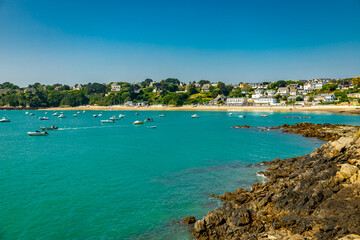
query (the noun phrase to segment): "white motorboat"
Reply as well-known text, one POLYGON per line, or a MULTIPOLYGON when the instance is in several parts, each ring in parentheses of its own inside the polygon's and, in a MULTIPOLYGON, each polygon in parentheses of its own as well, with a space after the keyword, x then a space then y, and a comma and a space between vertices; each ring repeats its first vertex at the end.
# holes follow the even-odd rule
POLYGON ((56 116, 60 115, 56 112, 52 114, 52 116, 56 116))
POLYGON ((139 115, 139 113, 135 113, 135 115, 139 115))
POLYGON ((198 118, 200 117, 196 114, 191 115, 192 118, 198 118))
POLYGON ((110 116, 110 120, 121 120, 121 117, 112 116, 111 118, 110 116))
POLYGON ((160 117, 165 117, 167 115, 162 114, 160 115, 158 116, 160 117))
POLYGON ((37 131, 33 132, 28 132, 26 133, 30 136, 45 136, 49 134, 45 131, 43 132, 37 131))
POLYGON ((26 115, 30 113, 29 112, 25 112, 26 115))
POLYGON ((136 121, 132 124, 136 125, 140 125, 145 124, 141 121, 136 121))
POLYGON ((119 118, 122 118, 126 116, 127 115, 119 114, 119 118))
POLYGON ((101 120, 101 123, 114 123, 115 121, 111 119, 107 119, 109 120, 101 120))
POLYGON ((97 115, 100 117, 103 115, 101 113, 97 115))
POLYGON ((61 114, 57 117, 60 118, 66 118, 66 116, 62 114, 61 114))
POLYGON ((152 128, 153 129, 158 127, 156 126, 147 126, 147 128, 152 128))
POLYGON ((96 117, 98 116, 94 114, 93 117, 97 118, 96 117))
POLYGON ((233 114, 234 113, 229 113, 229 116, 232 116, 233 114))
POLYGON ((49 112, 45 112, 46 116, 48 113, 49 112))
POLYGON ((0 119, 0 122, 10 122, 10 119, 3 117, 4 118, 0 119))
POLYGON ((87 111, 83 110, 83 114, 84 113, 87 111))
POLYGON ((34 113, 30 113, 31 116, 36 115, 34 113))
POLYGON ((73 117, 78 117, 78 115, 77 114, 73 114, 73 117))
POLYGON ((245 118, 246 116, 244 115, 240 115, 237 117, 241 118, 245 118))
POLYGON ((80 114, 82 112, 78 111, 77 114, 80 114))
POLYGON ((39 120, 49 120, 49 118, 47 117, 39 117, 39 120))

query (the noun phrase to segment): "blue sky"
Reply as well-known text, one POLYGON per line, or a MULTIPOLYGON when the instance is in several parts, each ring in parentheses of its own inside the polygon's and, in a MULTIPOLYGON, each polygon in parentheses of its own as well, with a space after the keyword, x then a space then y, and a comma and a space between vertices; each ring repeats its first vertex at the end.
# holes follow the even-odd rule
POLYGON ((157 1, 145 0, 131 1, 51 0, 0 0, 0 82, 10 81, 23 86, 35 82, 50 84, 59 82, 71 85, 77 83, 123 81, 133 82, 151 78, 157 81, 169 77, 176 77, 185 82, 204 79, 230 83, 264 81, 273 81, 281 79, 308 79, 319 77, 341 78, 360 75, 360 0, 295 1, 265 0, 244 1, 238 0, 208 1, 157 1))

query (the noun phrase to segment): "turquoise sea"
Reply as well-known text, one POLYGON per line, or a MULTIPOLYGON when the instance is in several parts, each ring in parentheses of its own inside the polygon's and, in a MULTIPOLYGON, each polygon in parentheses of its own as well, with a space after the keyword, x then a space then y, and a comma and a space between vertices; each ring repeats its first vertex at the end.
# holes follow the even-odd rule
POLYGON ((219 200, 208 197, 210 193, 221 194, 227 191, 234 191, 239 187, 250 188, 251 184, 265 179, 255 175, 262 167, 245 167, 250 163, 255 163, 276 158, 287 158, 308 153, 323 143, 319 141, 290 134, 282 134, 278 130, 262 131, 258 128, 242 129, 231 129, 235 125, 270 126, 307 121, 317 123, 338 123, 359 124, 360 116, 332 115, 333 114, 267 113, 270 117, 262 118, 260 112, 244 113, 234 113, 232 117, 226 112, 197 112, 200 117, 195 119, 189 117, 196 112, 168 112, 140 111, 138 116, 132 111, 103 111, 103 116, 97 118, 91 117, 101 111, 91 111, 81 112, 78 117, 71 117, 76 111, 63 111, 67 118, 60 119, 42 111, 32 111, 36 116, 25 115, 25 111, 0 111, 0 119, 4 116, 12 120, 8 123, 0 123, 0 240, 29 239, 191 239, 185 227, 177 223, 183 217, 193 215, 197 218, 202 218, 206 212, 220 205, 219 200), (61 128, 57 131, 50 131, 47 137, 30 137, 25 133, 53 124, 61 128), (121 113, 127 115, 122 120, 109 124, 103 124, 99 121, 121 113), (152 117, 154 121, 137 127, 132 124, 135 120, 143 120, 152 117), (285 119, 284 116, 311 116, 311 119, 285 119), (41 122, 37 117, 48 116, 50 120, 41 122), (238 114, 245 114, 247 118, 237 118, 238 114), (155 129, 146 127, 156 125, 155 129), (161 118, 158 114, 166 114, 161 118))

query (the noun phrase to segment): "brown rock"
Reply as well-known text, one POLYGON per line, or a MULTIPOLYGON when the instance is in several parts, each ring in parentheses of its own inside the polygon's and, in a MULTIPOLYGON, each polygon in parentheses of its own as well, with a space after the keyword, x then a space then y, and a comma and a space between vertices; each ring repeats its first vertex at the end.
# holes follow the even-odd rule
POLYGON ((183 223, 189 225, 191 225, 195 223, 196 221, 194 216, 187 216, 189 217, 184 217, 182 220, 183 223))

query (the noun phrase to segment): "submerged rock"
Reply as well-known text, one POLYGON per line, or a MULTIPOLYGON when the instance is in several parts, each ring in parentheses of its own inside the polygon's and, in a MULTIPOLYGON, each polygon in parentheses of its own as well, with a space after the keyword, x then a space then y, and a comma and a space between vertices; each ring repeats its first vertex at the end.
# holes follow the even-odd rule
POLYGON ((251 126, 247 125, 241 125, 243 126, 238 125, 236 126, 231 127, 234 128, 251 128, 251 126))

